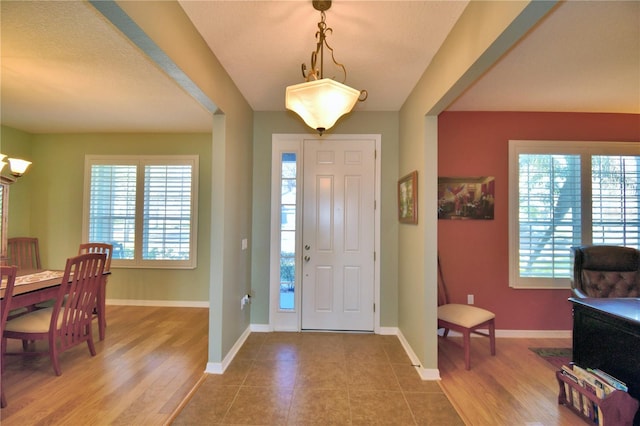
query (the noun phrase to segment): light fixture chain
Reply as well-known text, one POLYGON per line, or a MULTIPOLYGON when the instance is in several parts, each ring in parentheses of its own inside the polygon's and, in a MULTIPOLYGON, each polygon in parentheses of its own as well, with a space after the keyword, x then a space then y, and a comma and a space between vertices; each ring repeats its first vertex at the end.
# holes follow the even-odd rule
POLYGON ((347 76, 346 67, 335 59, 334 50, 328 43, 326 39, 326 35, 333 32, 332 28, 328 27, 325 20, 326 16, 324 10, 321 13, 321 20, 318 24, 318 31, 316 32, 317 46, 316 50, 311 55, 311 70, 306 74, 306 65, 302 63, 302 70, 303 76, 307 82, 312 80, 316 80, 324 78, 324 49, 325 45, 329 49, 333 63, 338 67, 342 69, 344 77, 342 81, 344 84, 347 76), (320 69, 317 68, 318 54, 320 57, 320 69))

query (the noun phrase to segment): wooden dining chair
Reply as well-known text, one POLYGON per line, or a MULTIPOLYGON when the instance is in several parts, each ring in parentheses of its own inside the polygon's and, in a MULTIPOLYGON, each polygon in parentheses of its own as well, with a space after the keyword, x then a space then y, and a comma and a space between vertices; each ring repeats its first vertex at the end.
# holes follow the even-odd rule
POLYGON ((78 254, 91 253, 102 253, 106 254, 106 258, 104 270, 105 274, 99 289, 94 317, 96 317, 98 321, 99 331, 99 339, 104 341, 106 329, 106 286, 108 279, 108 272, 110 272, 110 266, 113 253, 113 248, 112 244, 92 242, 90 243, 80 243, 78 254))
POLYGON ((448 303, 448 296, 445 284, 439 257, 438 258, 438 329, 444 329, 443 338, 447 337, 449 330, 453 330, 462 334, 463 338, 463 343, 465 363, 465 369, 470 371, 470 338, 472 333, 484 336, 489 337, 491 355, 496 355, 495 334, 495 314, 487 310, 475 306, 460 304, 454 304, 448 303), (487 332, 477 331, 486 329, 487 332))
POLYGON ((30 237, 16 237, 7 239, 7 249, 9 261, 9 265, 15 265, 18 269, 33 270, 37 270, 42 269, 40 258, 38 238, 30 237))
MULTIPOLYGON (((3 336, 5 325, 7 321, 9 310, 11 303, 17 270, 16 266, 0 266, 0 281, 4 290, 4 293, 0 302, 0 336, 3 336)), ((0 407, 2 408, 6 407, 7 403, 6 398, 4 393, 3 382, 0 377, 0 407)), ((4 339, 2 339, 2 344, 0 348, 0 375, 4 369, 4 351, 5 353, 4 339)))
POLYGON ((93 312, 96 305, 96 298, 102 281, 106 259, 106 253, 88 253, 67 259, 66 265, 54 306, 34 311, 7 321, 3 335, 3 347, 7 348, 5 339, 20 339, 23 343, 23 352, 5 353, 9 355, 49 355, 56 375, 61 375, 61 370, 58 355, 68 349, 86 341, 92 357, 96 355, 91 325, 93 312), (29 350, 29 341, 48 340, 48 347, 46 351, 37 351, 33 342, 33 350, 29 350))

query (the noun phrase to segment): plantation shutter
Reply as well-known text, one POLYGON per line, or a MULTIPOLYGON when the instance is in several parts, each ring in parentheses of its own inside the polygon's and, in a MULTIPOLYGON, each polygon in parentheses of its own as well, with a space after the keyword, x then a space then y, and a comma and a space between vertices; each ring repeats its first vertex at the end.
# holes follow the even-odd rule
POLYGON ((136 192, 137 169, 136 165, 115 165, 93 164, 91 169, 89 213, 89 226, 88 233, 90 242, 102 242, 114 245, 113 257, 119 259, 133 259, 134 255, 136 192))
POLYGON ((640 247, 640 156, 609 156, 600 155, 592 157, 592 243, 600 244, 620 245, 634 247, 640 247))
POLYGON ((570 247, 581 242, 581 216, 580 155, 519 154, 519 272, 521 277, 568 278, 571 270, 570 257, 570 247))
POLYGON ((191 243, 192 201, 192 165, 146 165, 144 175, 144 198, 143 221, 143 245, 142 256, 143 260, 189 260, 191 243))
POLYGON ((604 244, 640 248, 640 142, 560 141, 541 141, 509 140, 509 285, 514 288, 569 288, 572 268, 570 247, 591 244, 604 244))
POLYGON ((86 156, 83 227, 83 241, 104 242, 113 245, 113 266, 123 268, 146 268, 189 269, 197 267, 197 227, 198 157, 194 155, 177 156, 86 156))

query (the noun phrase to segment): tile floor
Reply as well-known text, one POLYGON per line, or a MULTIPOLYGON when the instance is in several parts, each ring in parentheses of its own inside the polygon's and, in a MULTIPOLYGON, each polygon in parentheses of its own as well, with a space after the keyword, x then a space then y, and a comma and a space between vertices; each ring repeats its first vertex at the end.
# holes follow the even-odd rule
POLYGON ((313 425, 464 425, 437 382, 421 380, 396 336, 384 336, 369 334, 322 333, 252 333, 223 375, 207 375, 204 381, 184 408, 174 420, 174 425, 210 424, 313 425))

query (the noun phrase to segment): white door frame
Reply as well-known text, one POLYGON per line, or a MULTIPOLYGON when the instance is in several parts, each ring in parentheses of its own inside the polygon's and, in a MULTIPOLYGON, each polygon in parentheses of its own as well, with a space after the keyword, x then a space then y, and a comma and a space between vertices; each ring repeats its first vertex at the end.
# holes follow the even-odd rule
MULTIPOLYGON (((269 329, 277 331, 301 331, 301 263, 297 263, 296 272, 295 310, 279 310, 280 278, 279 274, 280 254, 280 240, 279 236, 280 222, 280 164, 281 154, 287 152, 296 153, 298 183, 296 187, 302 189, 303 141, 311 139, 321 140, 334 139, 370 139, 374 141, 376 150, 375 163, 375 197, 376 207, 374 215, 374 249, 376 254, 374 265, 374 301, 375 305, 374 320, 374 332, 379 335, 380 329, 380 237, 381 163, 381 134, 358 134, 326 135, 322 136, 309 134, 272 134, 271 205, 271 235, 270 252, 269 329)), ((301 262, 302 256, 302 215, 300 214, 302 206, 302 190, 296 190, 297 203, 296 248, 297 258, 296 262, 301 262)))

